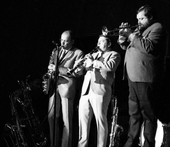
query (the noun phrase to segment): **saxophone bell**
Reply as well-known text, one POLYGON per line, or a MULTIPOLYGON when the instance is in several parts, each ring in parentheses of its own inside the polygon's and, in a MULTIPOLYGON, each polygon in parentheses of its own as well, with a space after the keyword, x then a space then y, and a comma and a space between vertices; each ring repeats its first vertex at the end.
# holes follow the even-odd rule
POLYGON ((113 105, 113 109, 112 116, 113 114, 112 119, 111 127, 110 136, 110 142, 109 147, 119 147, 120 141, 120 137, 123 132, 123 127, 117 124, 118 114, 117 99, 115 96, 112 102, 114 103, 113 105))

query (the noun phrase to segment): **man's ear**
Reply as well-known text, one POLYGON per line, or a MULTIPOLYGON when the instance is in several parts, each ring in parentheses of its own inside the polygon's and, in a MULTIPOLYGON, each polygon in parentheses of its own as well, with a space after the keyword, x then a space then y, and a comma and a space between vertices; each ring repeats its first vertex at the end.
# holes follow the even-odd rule
POLYGON ((111 47, 111 42, 109 42, 108 47, 111 47))

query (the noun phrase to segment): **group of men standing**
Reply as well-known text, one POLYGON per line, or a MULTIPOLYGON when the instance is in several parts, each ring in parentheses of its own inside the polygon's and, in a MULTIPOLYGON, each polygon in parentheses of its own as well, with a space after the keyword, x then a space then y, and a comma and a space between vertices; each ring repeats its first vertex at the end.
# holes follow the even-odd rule
MULTIPOLYGON (((84 55, 83 51, 74 47, 74 36, 72 30, 66 30, 61 35, 61 45, 54 53, 50 59, 48 70, 55 73, 56 82, 54 92, 49 99, 49 109, 48 116, 50 132, 50 143, 51 147, 57 146, 66 147, 72 147, 72 142, 74 134, 73 125, 73 114, 76 91, 76 79, 80 76, 84 76, 84 80, 81 89, 81 93, 79 101, 78 112, 79 136, 77 146, 80 147, 88 147, 90 127, 93 114, 95 118, 97 129, 97 147, 107 147, 108 130, 107 113, 109 104, 114 93, 115 73, 121 59, 120 54, 112 48, 112 44, 109 33, 105 32, 105 34, 100 35, 98 39, 96 51, 84 55), (63 124, 61 144, 58 144, 59 135, 58 131, 59 129, 59 119, 61 113, 62 115, 63 124)), ((134 31, 129 27, 127 23, 121 23, 119 32, 118 43, 122 49, 126 51, 124 61, 124 77, 127 77, 129 89, 129 97, 128 102, 130 119, 129 117, 129 128, 127 141, 123 147, 137 147, 139 143, 139 133, 140 135, 142 125, 144 125, 144 137, 145 139, 143 147, 155 147, 155 137, 157 126, 157 112, 159 112, 157 101, 160 99, 160 86, 162 83, 164 73, 166 45, 166 32, 163 26, 156 18, 153 10, 150 6, 146 5, 139 8, 136 15, 138 22, 138 28, 134 31)))

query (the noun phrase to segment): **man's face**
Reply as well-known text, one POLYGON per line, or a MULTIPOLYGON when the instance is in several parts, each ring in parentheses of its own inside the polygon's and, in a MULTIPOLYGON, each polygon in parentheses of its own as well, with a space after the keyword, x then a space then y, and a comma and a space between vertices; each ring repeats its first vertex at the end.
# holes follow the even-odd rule
POLYGON ((142 11, 138 13, 137 16, 138 23, 139 27, 139 30, 143 30, 147 28, 150 24, 150 19, 149 19, 145 16, 145 12, 143 11, 142 11))
POLYGON ((68 32, 64 32, 61 36, 60 43, 61 41, 61 46, 65 49, 70 49, 72 47, 73 41, 72 42, 71 37, 69 33, 68 32))
POLYGON ((97 44, 99 48, 103 51, 106 51, 108 48, 108 41, 105 37, 101 36, 100 36, 98 40, 98 44, 97 44))

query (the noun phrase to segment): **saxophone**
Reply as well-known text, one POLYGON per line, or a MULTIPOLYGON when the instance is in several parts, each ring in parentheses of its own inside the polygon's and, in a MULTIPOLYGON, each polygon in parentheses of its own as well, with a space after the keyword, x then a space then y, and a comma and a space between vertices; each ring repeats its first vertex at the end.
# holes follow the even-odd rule
POLYGON ((12 136, 11 135, 12 139, 11 137, 12 141, 13 139, 12 144, 16 147, 28 147, 27 139, 26 138, 24 134, 24 130, 23 130, 25 126, 21 121, 19 118, 19 115, 16 109, 15 102, 13 95, 12 94, 9 96, 11 104, 11 108, 12 114, 14 118, 13 118, 15 122, 15 124, 11 124, 7 123, 6 122, 5 127, 9 129, 12 136))
MULTIPOLYGON (((53 92, 52 87, 53 89, 52 85, 54 84, 55 75, 55 71, 48 70, 47 73, 46 72, 43 76, 43 79, 42 83, 43 91, 45 94, 49 94, 52 89, 53 92)), ((56 44, 57 48, 54 48, 52 52, 49 60, 49 64, 53 63, 52 62, 52 58, 54 55, 56 51, 59 47, 58 47, 56 44)))
POLYGON ((16 99, 16 100, 20 105, 25 115, 25 117, 24 121, 29 133, 30 133, 31 136, 26 136, 27 138, 29 137, 32 142, 32 146, 34 145, 36 147, 42 147, 46 145, 47 139, 45 135, 41 129, 41 125, 39 120, 37 116, 35 114, 32 104, 30 92, 31 90, 30 86, 27 82, 20 81, 19 83, 21 87, 23 96, 23 98, 21 98, 17 96, 16 99))
POLYGON ((117 99, 118 98, 114 97, 113 102, 114 102, 113 111, 112 121, 111 125, 110 140, 109 147, 119 147, 120 137, 120 136, 123 132, 123 127, 117 124, 118 114, 117 99))
POLYGON ((11 130, 12 135, 14 139, 14 144, 16 144, 16 147, 42 147, 46 145, 47 141, 47 139, 45 135, 41 129, 41 125, 39 120, 36 116, 33 109, 31 101, 31 96, 30 94, 31 88, 27 82, 19 81, 18 82, 21 88, 20 89, 13 92, 10 96, 12 112, 12 115, 15 121, 14 124, 15 125, 7 124, 4 126, 11 130))

